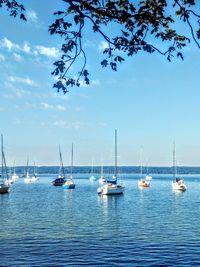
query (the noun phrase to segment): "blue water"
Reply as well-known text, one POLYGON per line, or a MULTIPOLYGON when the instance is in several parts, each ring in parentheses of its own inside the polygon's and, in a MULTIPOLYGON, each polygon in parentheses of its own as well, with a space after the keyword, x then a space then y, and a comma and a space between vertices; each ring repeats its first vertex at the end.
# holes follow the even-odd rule
POLYGON ((75 178, 76 184, 76 190, 64 190, 60 187, 53 187, 51 183, 53 176, 44 174, 36 184, 24 184, 22 178, 14 185, 9 195, 0 195, 0 266, 111 266, 200 266, 200 227, 199 223, 200 207, 200 175, 184 176, 188 189, 185 193, 174 193, 171 189, 171 179, 168 175, 154 176, 150 188, 142 190, 137 187, 138 175, 122 175, 123 181, 126 187, 124 195, 118 196, 98 196, 96 190, 99 182, 90 182, 88 174, 77 174, 75 178))

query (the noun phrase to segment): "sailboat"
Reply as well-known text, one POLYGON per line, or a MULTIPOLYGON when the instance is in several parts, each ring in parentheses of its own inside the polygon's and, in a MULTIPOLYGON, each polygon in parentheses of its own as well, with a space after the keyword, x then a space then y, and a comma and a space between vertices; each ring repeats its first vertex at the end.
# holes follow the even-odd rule
POLYGON ((24 183, 31 183, 32 181, 32 180, 29 174, 29 158, 27 158, 27 163, 25 171, 24 179, 24 183))
POLYGON ((71 173, 70 177, 68 177, 63 185, 63 189, 75 189, 75 184, 73 180, 73 143, 72 143, 71 158, 71 173))
POLYGON ((173 154, 173 173, 172 188, 175 191, 182 191, 182 192, 186 191, 187 188, 183 179, 177 177, 176 161, 175 149, 175 145, 174 143, 173 154))
POLYGON ((146 169, 146 175, 145 179, 148 181, 151 181, 152 179, 152 177, 149 173, 149 168, 147 164, 146 169))
POLYGON ((8 182, 11 186, 14 182, 14 180, 12 178, 12 172, 11 167, 9 173, 8 178, 8 182))
POLYGON ((117 181, 118 176, 117 159, 117 130, 115 130, 115 166, 113 179, 114 183, 106 181, 108 182, 106 184, 102 186, 97 189, 98 194, 105 195, 116 195, 123 194, 124 190, 124 186, 118 184, 117 181))
POLYGON ((14 161, 13 169, 13 173, 11 177, 13 181, 17 181, 15 180, 19 179, 19 177, 16 173, 15 168, 15 163, 14 161))
POLYGON ((94 173, 93 168, 94 170, 93 165, 93 160, 92 162, 91 175, 89 178, 90 181, 96 181, 96 176, 95 178, 94 173))
POLYGON ((33 176, 31 178, 34 182, 38 180, 39 180, 36 170, 35 161, 34 163, 33 176))
POLYGON ((103 185, 104 184, 106 183, 106 178, 104 177, 103 166, 103 162, 101 165, 101 172, 100 176, 99 183, 103 185))
POLYGON ((141 178, 138 182, 138 186, 141 188, 148 188, 150 185, 150 181, 145 178, 147 177, 143 178, 143 170, 142 161, 142 157, 141 155, 141 159, 140 172, 141 178))
POLYGON ((10 189, 10 184, 8 182, 8 175, 6 163, 5 156, 3 149, 3 135, 1 135, 1 151, 2 163, 1 168, 0 185, 0 194, 9 193, 10 189))
POLYGON ((63 163, 61 151, 60 146, 59 147, 59 151, 60 161, 60 165, 58 178, 55 179, 52 183, 52 185, 57 186, 62 186, 65 182, 66 181, 65 177, 65 173, 63 163))

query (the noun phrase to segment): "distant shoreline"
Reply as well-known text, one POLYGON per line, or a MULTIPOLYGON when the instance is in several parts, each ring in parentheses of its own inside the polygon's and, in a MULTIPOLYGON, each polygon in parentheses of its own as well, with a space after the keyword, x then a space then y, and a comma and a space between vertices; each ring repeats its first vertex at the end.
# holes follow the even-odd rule
MULTIPOLYGON (((173 168, 171 167, 164 167, 148 166, 148 173, 151 174, 172 174, 173 172, 173 168)), ((181 166, 177 167, 177 173, 180 174, 200 174, 200 166, 198 167, 184 166, 181 166)), ((140 172, 140 166, 118 166, 118 172, 121 174, 139 174, 140 172)), ((59 166, 38 166, 37 169, 38 173, 50 173, 55 174, 53 173, 58 173, 59 169, 59 166)), ((91 173, 91 166, 74 166, 74 168, 73 172, 76 173, 83 173, 81 174, 87 173, 91 173)), ((112 166, 104 166, 104 173, 110 173, 114 172, 114 167, 112 166)), ((25 170, 26 166, 16 166, 15 169, 17 173, 22 174, 24 173, 24 168, 25 170)), ((101 166, 93 166, 93 173, 97 174, 101 172, 101 166)), ((143 166, 143 173, 147 175, 147 167, 143 166)), ((70 167, 66 165, 65 170, 67 173, 70 172, 70 167)), ((34 167, 35 166, 29 166, 29 171, 32 172, 34 167)), ((10 166, 8 166, 8 169, 13 168, 10 166)))

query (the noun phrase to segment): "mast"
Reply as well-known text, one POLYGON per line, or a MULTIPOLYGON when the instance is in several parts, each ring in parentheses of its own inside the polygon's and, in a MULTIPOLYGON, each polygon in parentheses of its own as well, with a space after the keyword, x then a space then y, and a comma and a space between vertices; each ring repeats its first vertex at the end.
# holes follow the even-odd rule
POLYGON ((3 151, 3 159, 5 170, 5 175, 7 182, 9 179, 7 169, 6 160, 5 159, 5 155, 3 151))
POLYGON ((101 173, 100 177, 103 177, 103 162, 101 162, 101 173))
POLYGON ((34 168, 33 173, 35 177, 36 175, 36 166, 34 161, 34 168))
POLYGON ((140 153, 140 172, 141 178, 142 180, 143 171, 142 158, 142 148, 141 146, 140 153))
POLYGON ((117 131, 115 128, 115 167, 114 174, 117 180, 117 131))
POLYGON ((173 179, 175 182, 176 174, 176 157, 175 152, 176 154, 175 147, 175 142, 173 145, 173 179))
POLYGON ((71 157, 71 177, 72 179, 73 171, 73 142, 72 144, 71 157))
POLYGON ((1 154, 2 158, 1 167, 1 180, 3 183, 3 136, 1 133, 1 154))
POLYGON ((59 149, 60 161, 60 165, 62 172, 63 176, 65 176, 64 168, 63 163, 61 151, 60 145, 59 144, 59 149))
POLYGON ((26 178, 28 175, 28 171, 29 161, 29 157, 27 157, 27 161, 26 170, 26 178))
POLYGON ((1 148, 2 158, 2 162, 1 169, 2 167, 1 176, 2 184, 4 180, 4 174, 5 172, 5 177, 8 182, 9 179, 7 171, 7 168, 5 159, 5 155, 3 149, 3 136, 1 133, 1 148))
POLYGON ((91 176, 93 176, 94 170, 93 165, 94 163, 92 158, 92 160, 91 172, 91 176))
POLYGON ((13 166, 13 175, 17 174, 15 172, 15 161, 14 159, 13 166))

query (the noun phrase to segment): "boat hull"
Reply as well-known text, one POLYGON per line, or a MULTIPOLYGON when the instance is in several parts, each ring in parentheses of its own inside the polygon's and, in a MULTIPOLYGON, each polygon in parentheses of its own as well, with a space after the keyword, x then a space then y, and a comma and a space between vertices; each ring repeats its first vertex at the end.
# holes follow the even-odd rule
POLYGON ((63 187, 62 185, 63 189, 75 189, 75 184, 68 185, 64 184, 63 183, 63 187))
POLYGON ((99 188, 98 188, 97 192, 99 193, 97 194, 106 195, 118 195, 123 194, 124 190, 124 187, 120 185, 117 185, 110 184, 103 186, 99 188))
POLYGON ((140 180, 142 181, 138 181, 138 186, 142 188, 148 188, 150 185, 150 183, 144 180, 140 180))
POLYGON ((10 189, 10 186, 6 185, 0 185, 0 194, 2 194, 9 193, 10 189))
POLYGON ((55 179, 52 183, 53 186, 62 186, 66 181, 66 180, 62 178, 59 178, 55 179))
POLYGON ((181 181, 179 182, 172 182, 172 189, 175 191, 179 191, 183 192, 187 190, 187 188, 185 184, 181 181))

